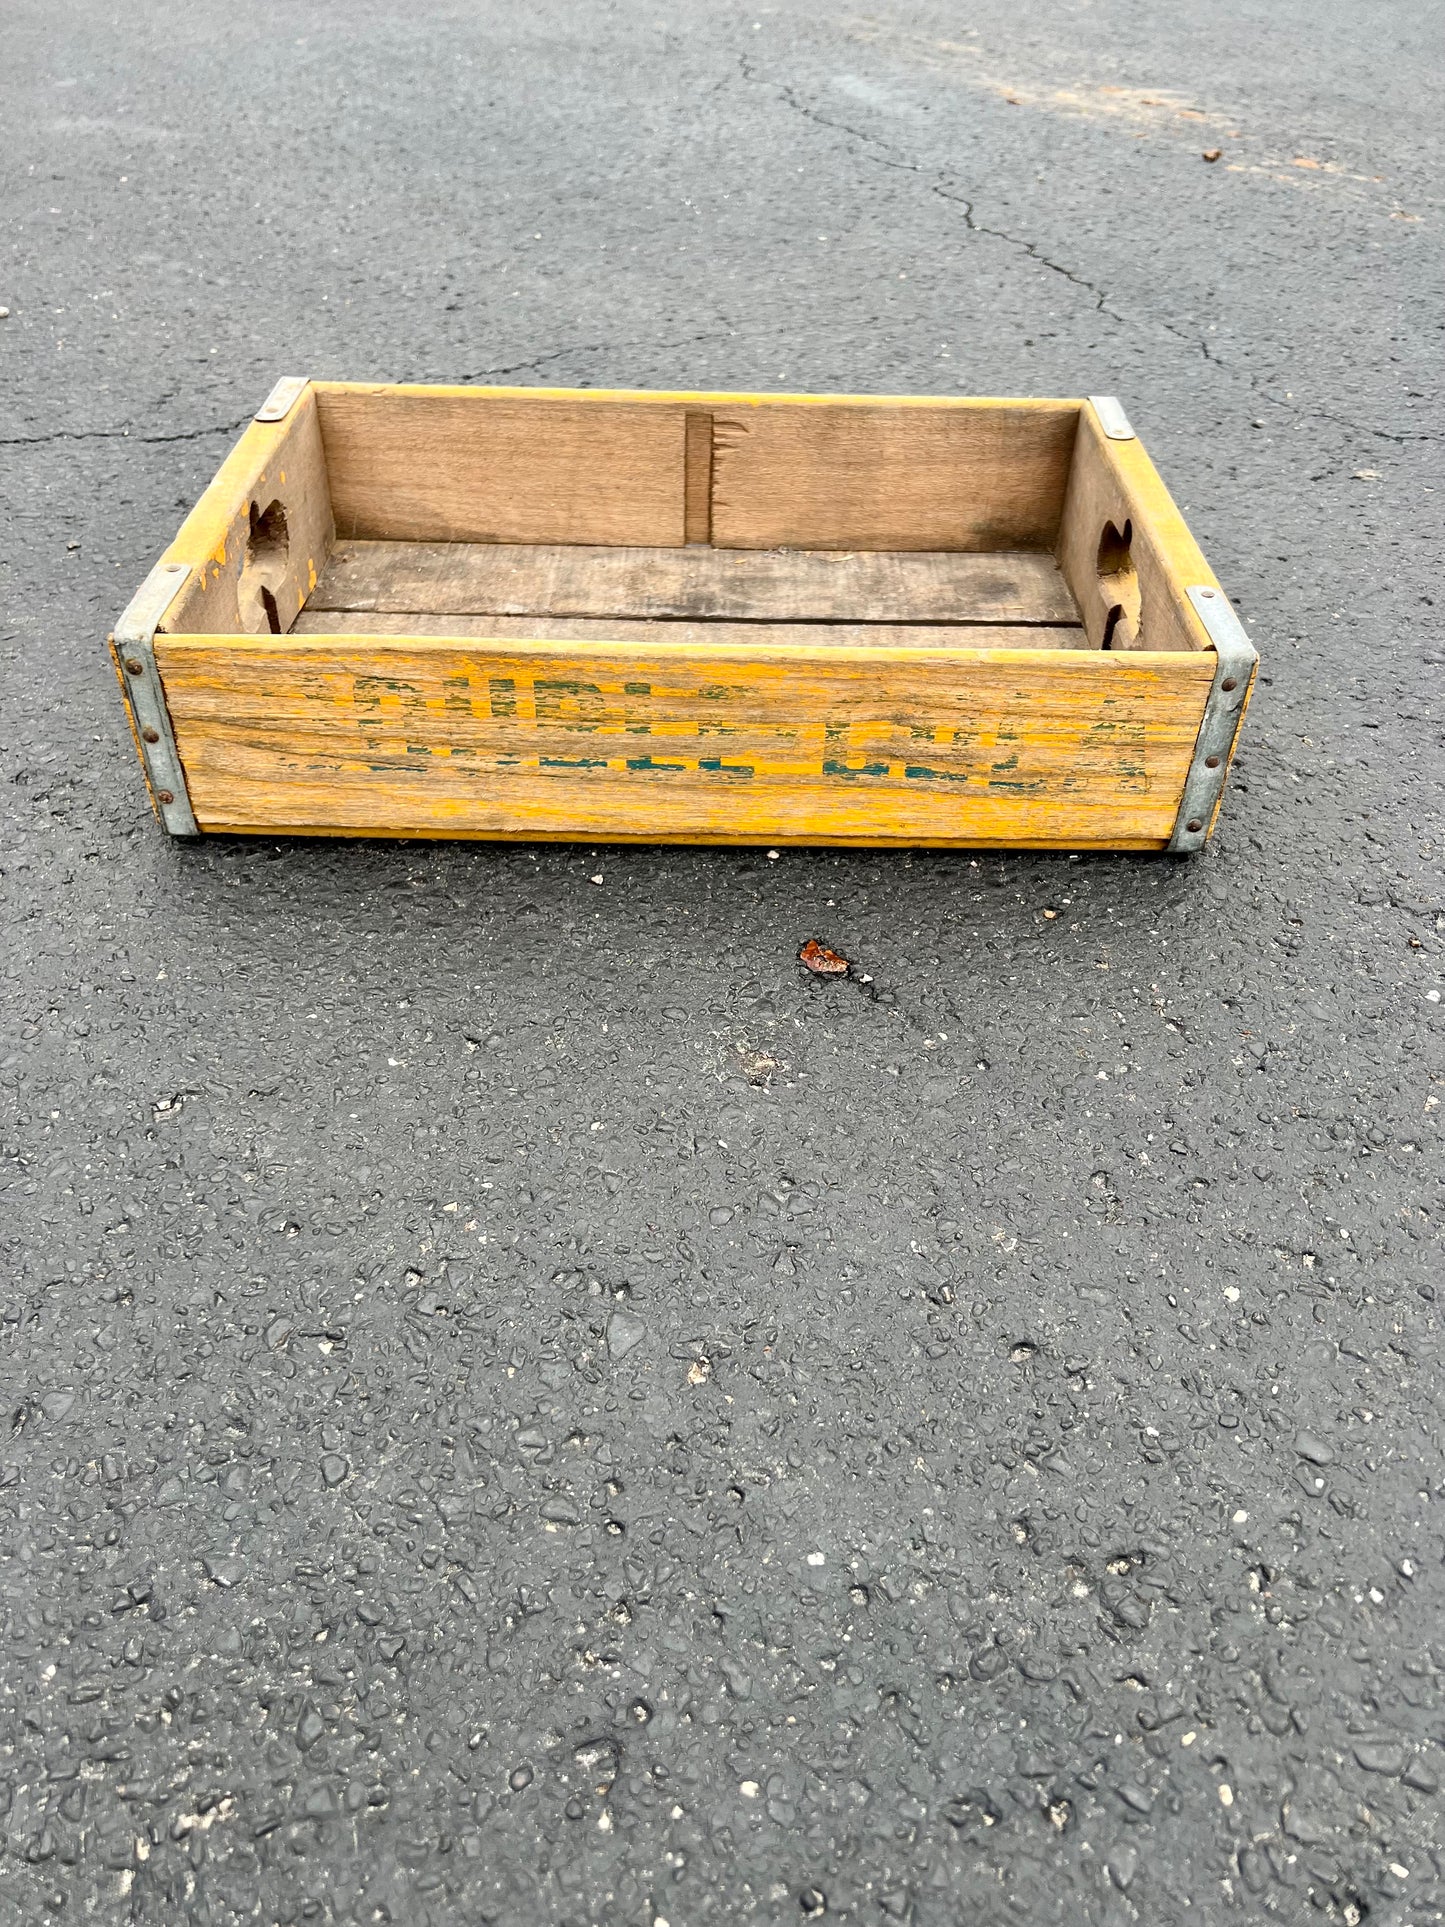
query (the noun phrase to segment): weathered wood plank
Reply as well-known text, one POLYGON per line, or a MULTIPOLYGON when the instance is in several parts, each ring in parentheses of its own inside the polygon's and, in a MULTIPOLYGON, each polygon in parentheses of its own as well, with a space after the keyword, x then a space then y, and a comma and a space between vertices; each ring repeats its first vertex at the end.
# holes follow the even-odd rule
POLYGON ((624 617, 401 614, 305 609, 292 626, 291 635, 317 637, 326 635, 503 639, 538 639, 561 643, 576 640, 602 640, 647 649, 674 644, 746 648, 764 653, 783 648, 904 648, 934 650, 1017 648, 1082 650, 1093 648, 1082 626, 846 623, 690 621, 673 619, 635 620, 624 617))
POLYGON ((686 538, 685 409, 677 405, 600 400, 587 403, 540 393, 533 397, 321 386, 318 390, 321 426, 337 528, 342 535, 416 541, 681 545, 686 538))
POLYGON ((1037 651, 752 650, 678 646, 641 651, 602 643, 478 645, 339 637, 217 641, 164 637, 156 650, 197 817, 204 828, 401 834, 755 841, 1161 847, 1169 835, 1211 672, 1206 658, 1037 651))
POLYGON ((685 540, 690 544, 705 544, 711 541, 711 505, 713 470, 713 418, 710 412, 688 409, 686 416, 685 540))
POLYGON ((995 403, 967 407, 719 406, 714 411, 712 541, 720 547, 909 550, 1038 550, 1051 548, 1057 536, 1078 415, 1077 403, 995 403))
POLYGON ((307 613, 334 609, 394 613, 529 615, 693 619, 1069 624, 1079 621, 1078 611, 1052 556, 1028 553, 785 552, 686 548, 613 548, 374 541, 339 543, 308 604, 307 613))
POLYGON ((284 634, 320 578, 334 538, 333 520, 314 391, 306 390, 282 422, 250 424, 161 559, 188 563, 193 577, 171 608, 167 620, 172 630, 207 634, 270 633, 274 623, 284 634))
POLYGON ((1059 564, 1096 648, 1103 643, 1112 609, 1124 610, 1109 639, 1112 650, 1191 651, 1209 648, 1208 636, 1183 593, 1189 585, 1219 585, 1140 441, 1114 441, 1103 434, 1091 407, 1083 408, 1058 544, 1059 564))

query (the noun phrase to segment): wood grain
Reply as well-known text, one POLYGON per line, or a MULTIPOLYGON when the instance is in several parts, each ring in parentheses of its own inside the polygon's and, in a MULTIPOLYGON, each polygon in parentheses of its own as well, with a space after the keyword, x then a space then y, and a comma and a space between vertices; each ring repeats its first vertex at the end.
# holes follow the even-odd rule
POLYGON ((1213 670, 1213 652, 1182 590, 1214 579, 1141 446, 1104 438, 1087 404, 956 399, 401 389, 314 384, 283 423, 249 428, 167 553, 194 571, 156 651, 195 809, 203 829, 266 833, 1147 849, 1167 844, 1213 670), (328 569, 335 507, 349 540, 328 569), (1110 608, 1123 608, 1107 652, 1100 648, 1110 608), (294 635, 257 634, 281 620, 294 635))
POLYGON ((1078 414, 1077 403, 999 403, 966 407, 818 406, 718 406, 714 413, 712 539, 719 547, 908 550, 1040 550, 1052 548, 1058 532, 1078 414))
POLYGON ((678 646, 641 650, 589 642, 476 644, 351 638, 191 639, 159 639, 156 651, 196 814, 204 829, 480 836, 1156 848, 1168 839, 1210 676, 1204 657, 1027 651, 758 650, 678 646))
POLYGON ((1092 649, 1082 625, 1050 626, 927 624, 691 621, 674 619, 635 620, 625 617, 591 617, 384 613, 307 609, 296 619, 290 634, 313 637, 330 635, 544 640, 557 643, 578 640, 608 640, 645 650, 672 644, 744 648, 765 653, 782 648, 898 648, 937 650, 1012 648, 1092 649))
POLYGON ((711 542, 711 505, 713 474, 713 417, 710 411, 688 409, 685 420, 685 540, 690 544, 705 544, 711 542))
POLYGON ((1114 633, 1112 648, 1160 652, 1211 649, 1206 632, 1183 592, 1190 585, 1220 586, 1139 440, 1118 441, 1105 437, 1090 406, 1082 412, 1058 544, 1058 561, 1095 647, 1102 643, 1109 612, 1123 598, 1119 582, 1101 574, 1100 544, 1108 527, 1128 536, 1138 615, 1114 633))
POLYGON ((686 540, 685 409, 675 404, 597 399, 582 402, 546 394, 497 396, 482 390, 448 394, 406 389, 372 390, 327 384, 318 388, 321 428, 338 531, 345 536, 440 542, 569 543, 675 546, 686 540))
POLYGON ((251 423, 185 521, 161 560, 187 562, 193 577, 169 610, 167 625, 171 630, 207 634, 268 633, 271 625, 260 589, 268 591, 282 632, 291 624, 320 577, 333 542, 334 528, 314 390, 307 389, 281 423, 251 423), (261 554, 252 554, 252 509, 261 517, 278 502, 286 525, 285 554, 278 556, 273 543, 261 554))
POLYGON ((1067 624, 1079 621, 1077 609, 1052 556, 1033 554, 728 551, 701 547, 655 549, 346 541, 338 544, 308 604, 307 614, 322 610, 691 619, 1067 624))

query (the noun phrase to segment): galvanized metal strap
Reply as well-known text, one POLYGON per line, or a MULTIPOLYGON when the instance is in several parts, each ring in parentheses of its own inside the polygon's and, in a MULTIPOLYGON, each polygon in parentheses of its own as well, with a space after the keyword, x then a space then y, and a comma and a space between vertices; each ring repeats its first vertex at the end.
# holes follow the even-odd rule
POLYGON ((284 419, 309 384, 309 377, 282 377, 275 385, 253 419, 258 422, 277 422, 284 419))
POLYGON ((1087 399, 1095 412, 1102 430, 1107 438, 1115 440, 1129 440, 1136 439, 1134 431, 1119 400, 1112 396, 1091 395, 1087 399))
POLYGON ((119 619, 112 638, 122 672, 122 679, 153 797, 165 828, 173 835, 192 837, 199 835, 155 657, 155 631, 190 574, 189 564, 177 562, 157 564, 119 619))
POLYGON ((1204 847, 1221 797, 1241 719, 1258 661, 1257 652, 1225 595, 1217 588, 1202 585, 1186 588, 1187 597, 1204 624, 1216 653, 1216 670, 1202 718, 1169 849, 1177 853, 1190 853, 1204 847))

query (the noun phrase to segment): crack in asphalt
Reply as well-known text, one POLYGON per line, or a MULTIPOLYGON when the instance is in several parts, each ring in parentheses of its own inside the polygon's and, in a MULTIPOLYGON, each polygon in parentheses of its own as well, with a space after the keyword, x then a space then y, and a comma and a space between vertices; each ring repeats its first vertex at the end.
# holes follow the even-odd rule
MULTIPOLYGON (((15 385, 0 437, 68 431, 68 398, 131 410, 94 433, 191 440, 76 464, 71 436, 1 456, 21 538, 0 560, 0 653, 18 719, 0 750, 8 898, 0 1246, 6 1265, 0 1489, 4 1882, 22 1922, 127 1919, 394 1921, 897 1927, 950 1920, 1371 1921, 1438 1927, 1438 1635, 1445 1546, 1426 1497, 1440 1427, 1436 1105, 1429 1098, 1440 945, 1430 604, 1444 556, 1421 459, 1250 396, 1430 420, 1429 239, 1370 208, 1213 174, 1192 152, 976 97, 880 44, 851 92, 835 26, 810 48, 809 10, 551 6, 538 33, 497 7, 354 8, 348 34, 276 57, 247 16, 209 23, 207 86, 163 86, 181 174, 130 162, 157 44, 189 45, 181 0, 123 13, 80 0, 27 20, 26 59, 0 70, 0 115, 30 127, 45 199, 77 205, 44 272, 58 303, 114 287, 102 390, 42 355, 15 385), (185 849, 153 825, 102 636, 162 529, 239 437, 195 423, 200 404, 337 354, 415 379, 504 352, 463 394, 638 377, 761 388, 959 384, 1000 308, 1019 369, 1109 371, 1155 395, 1265 658, 1220 829, 1208 855, 820 846, 571 843, 222 835, 185 849), (899 143, 901 157, 820 127, 738 75, 740 49, 814 109, 899 143), (1176 180, 1135 199, 1180 271, 1141 256, 1121 191, 1168 160, 1176 180), (798 961, 809 937, 853 962, 830 980, 798 961), (234 212, 182 255, 190 211, 234 212), (490 290, 452 314, 440 277, 490 290)), ((1310 8, 1248 69, 1252 10, 1230 0, 1191 23, 1189 72, 1228 80, 1251 140, 1313 120, 1391 175, 1419 169, 1436 80, 1409 9, 1310 8)), ((532 779, 355 737, 397 694, 353 676, 266 794, 301 796, 329 742, 408 819, 424 795, 503 794, 532 779)), ((1179 73, 1179 20, 1164 9, 1092 8, 1060 30, 1140 82, 1179 73)), ((536 708, 514 677, 467 676, 436 729, 502 751, 536 708)), ((1086 754, 1147 810, 1150 742, 1120 712, 1086 754)), ((231 774, 287 721, 255 679, 213 748, 231 774)), ((980 19, 1000 75, 1038 62, 1038 9, 980 19)), ((534 661, 545 711, 596 736, 594 696, 534 661)), ((962 13, 911 3, 879 10, 893 33, 958 32, 962 13)), ((535 779, 564 808, 598 773, 571 750, 535 779)), ((872 824, 894 765, 837 789, 840 811, 872 824)), ((627 794, 662 811, 679 778, 637 770, 627 794)), ((914 690, 871 705, 902 751, 914 690)), ((654 734, 668 704, 653 677, 631 707, 654 734)))
MULTIPOLYGON (((747 53, 737 55, 741 76, 751 85, 766 87, 791 111, 815 125, 858 143, 862 160, 919 177, 931 193, 960 210, 967 231, 996 239, 1092 296, 1094 311, 1130 328, 1155 327, 1197 351, 1205 361, 1246 384, 1251 394, 1302 419, 1326 420, 1356 433, 1402 445, 1432 441, 1431 435, 1387 431, 1319 407, 1303 407, 1268 390, 1267 377, 1247 374, 1214 352, 1207 338, 1156 314, 1143 319, 1111 305, 1107 290, 1044 252, 1040 244, 978 219, 976 198, 946 185, 937 168, 911 158, 892 142, 822 112, 800 96, 793 85, 759 73, 747 53)), ((533 371, 574 354, 610 353, 631 348, 668 351, 709 341, 736 338, 738 331, 720 316, 725 326, 660 343, 634 341, 569 344, 514 363, 484 368, 458 377, 463 383, 533 371)), ((135 436, 129 428, 87 431, 58 430, 34 437, 0 437, 0 446, 41 446, 64 440, 130 439, 151 446, 237 432, 252 417, 247 415, 232 423, 169 434, 135 436)))
MULTIPOLYGON (((1095 309, 1128 325, 1129 318, 1109 306, 1107 292, 1071 269, 1043 254, 1036 244, 977 220, 974 198, 951 190, 936 178, 927 181, 931 192, 961 209, 967 230, 996 238, 1025 253, 1041 265, 1095 296, 1095 309)), ((776 84, 783 103, 813 123, 845 134, 868 148, 879 150, 862 156, 877 164, 927 177, 939 171, 905 157, 896 146, 849 124, 824 115, 800 99, 794 89, 786 83, 767 83, 750 71, 746 55, 740 57, 745 77, 759 84, 776 84)))
POLYGON ((208 437, 236 433, 255 417, 252 412, 232 422, 165 434, 134 435, 129 427, 83 431, 61 429, 36 436, 0 437, 0 446, 42 446, 61 441, 83 441, 113 439, 126 439, 141 444, 161 444, 204 439, 208 437))
POLYGON ((462 381, 477 381, 489 376, 508 375, 533 370, 574 354, 614 353, 620 350, 643 348, 653 352, 666 351, 709 341, 735 338, 738 332, 722 316, 723 328, 693 333, 678 339, 659 343, 640 340, 613 342, 571 344, 535 356, 517 363, 485 368, 462 376, 462 381))
MULTIPOLYGON (((1331 411, 1317 407, 1301 408, 1295 403, 1272 394, 1263 384, 1267 378, 1252 375, 1249 379, 1251 390, 1271 405, 1304 418, 1330 421, 1358 433, 1387 440, 1398 445, 1432 442, 1435 438, 1425 433, 1399 433, 1360 423, 1331 411)), ((1235 372, 1229 363, 1211 357, 1218 365, 1231 373, 1235 372)))
POLYGON ((977 219, 976 198, 948 188, 938 177, 940 170, 910 158, 894 144, 842 120, 830 117, 800 97, 793 85, 758 73, 746 52, 738 55, 741 76, 752 85, 771 87, 783 104, 801 117, 859 143, 862 159, 923 178, 932 194, 960 208, 967 230, 999 240, 1093 296, 1095 311, 1134 329, 1153 325, 1198 351, 1205 361, 1247 384, 1251 393, 1303 419, 1328 420, 1351 431, 1403 445, 1433 440, 1429 435, 1393 432, 1355 421, 1325 409, 1304 407, 1271 393, 1264 385, 1267 377, 1247 374, 1214 352, 1207 339, 1157 314, 1142 320, 1111 305, 1108 293, 1094 282, 1044 253, 1039 244, 977 219))
MULTIPOLYGON (((642 340, 569 344, 516 363, 484 368, 457 377, 463 383, 534 370, 574 354, 610 353, 639 347, 653 352, 668 351, 710 341, 732 339, 740 332, 720 316, 725 325, 660 343, 642 340)), ((237 432, 254 418, 250 413, 235 421, 176 433, 135 435, 129 427, 91 430, 56 430, 34 436, 0 437, 0 447, 46 446, 61 441, 81 441, 124 439, 147 445, 197 440, 237 432)))

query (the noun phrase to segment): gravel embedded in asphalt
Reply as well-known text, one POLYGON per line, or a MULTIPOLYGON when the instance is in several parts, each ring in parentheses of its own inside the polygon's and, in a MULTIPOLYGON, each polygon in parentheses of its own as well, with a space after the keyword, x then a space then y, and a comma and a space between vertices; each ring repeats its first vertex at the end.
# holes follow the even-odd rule
POLYGON ((1334 1921, 1421 1927, 1441 1916, 1440 956, 1438 39, 1428 10, 1244 5, 822 9, 800 5, 287 7, 13 1, 0 32, 0 132, 10 244, 0 261, 0 636, 5 678, 4 1382, 10 1438, 0 1466, 0 1919, 166 1922, 504 1923, 1334 1921), (277 375, 363 379, 1120 396, 1262 650, 1262 673, 1218 837, 1202 858, 231 841, 170 845, 148 813, 102 637, 277 375), (797 961, 811 938, 852 964, 830 981, 797 961))

